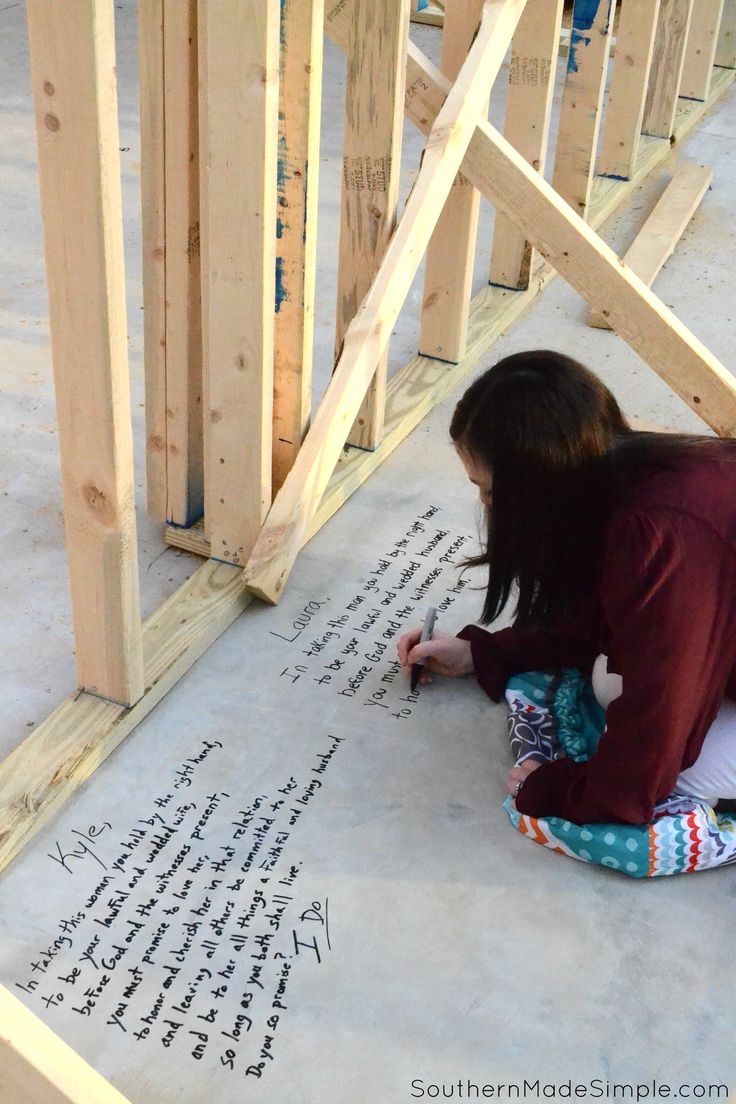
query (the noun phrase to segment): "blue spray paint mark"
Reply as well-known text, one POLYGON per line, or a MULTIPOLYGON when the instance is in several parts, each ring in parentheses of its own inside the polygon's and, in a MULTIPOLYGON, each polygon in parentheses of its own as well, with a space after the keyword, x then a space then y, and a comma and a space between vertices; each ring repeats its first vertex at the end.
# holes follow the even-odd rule
POLYGON ((578 72, 577 55, 577 47, 581 42, 586 48, 591 41, 589 36, 586 36, 573 29, 571 35, 567 65, 567 72, 578 72))
POLYGON ((279 192, 283 194, 287 177, 287 144, 285 136, 279 133, 278 146, 277 173, 277 187, 279 192))
POLYGON ((621 181, 626 181, 630 179, 630 177, 611 173, 601 173, 600 175, 606 178, 621 181))
POLYGON ((279 313, 282 302, 289 299, 289 296, 284 281, 284 261, 282 257, 276 256, 275 286, 275 312, 279 313))
POLYGON ((425 9, 429 6, 429 0, 419 0, 418 5, 418 11, 421 11, 425 9))
POLYGON ((276 226, 276 235, 277 239, 281 239, 283 236, 285 225, 283 221, 280 217, 277 217, 276 226))

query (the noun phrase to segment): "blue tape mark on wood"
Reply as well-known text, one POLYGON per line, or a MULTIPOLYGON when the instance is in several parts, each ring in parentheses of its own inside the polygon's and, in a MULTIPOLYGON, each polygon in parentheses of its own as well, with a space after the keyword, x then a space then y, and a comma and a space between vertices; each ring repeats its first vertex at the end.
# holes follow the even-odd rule
POLYGON ((568 72, 578 72, 577 53, 577 47, 582 44, 585 48, 590 44, 591 36, 584 33, 591 30, 601 5, 606 5, 606 23, 603 33, 608 34, 612 14, 613 0, 575 0, 572 21, 571 39, 568 56, 567 68, 568 72))

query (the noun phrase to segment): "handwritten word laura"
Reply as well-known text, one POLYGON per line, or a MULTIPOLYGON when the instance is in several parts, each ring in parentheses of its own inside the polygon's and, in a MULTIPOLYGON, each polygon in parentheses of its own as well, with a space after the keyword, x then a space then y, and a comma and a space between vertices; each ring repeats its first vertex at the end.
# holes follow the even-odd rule
POLYGON ((331 598, 326 598, 321 601, 315 600, 310 600, 304 608, 300 615, 292 621, 292 628, 296 630, 294 637, 286 637, 269 629, 270 634, 290 643, 296 641, 303 631, 308 628, 315 615, 322 607, 330 602, 331 598))

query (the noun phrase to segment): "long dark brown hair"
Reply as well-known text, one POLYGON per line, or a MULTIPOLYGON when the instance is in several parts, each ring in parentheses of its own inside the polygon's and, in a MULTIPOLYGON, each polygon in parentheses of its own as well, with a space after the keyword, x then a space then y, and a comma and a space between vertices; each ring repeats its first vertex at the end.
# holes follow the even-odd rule
POLYGON ((707 450, 736 459, 736 440, 704 436, 634 431, 627 423, 612 392, 589 370, 572 358, 546 349, 509 355, 479 377, 457 403, 449 431, 454 445, 492 475, 492 503, 486 510, 486 541, 482 555, 464 561, 464 567, 488 566, 488 584, 481 619, 487 625, 501 615, 514 587, 518 588, 514 623, 525 628, 542 628, 574 615, 591 596, 598 580, 606 523, 616 503, 622 476, 631 484, 649 472, 669 466, 694 450, 707 450))

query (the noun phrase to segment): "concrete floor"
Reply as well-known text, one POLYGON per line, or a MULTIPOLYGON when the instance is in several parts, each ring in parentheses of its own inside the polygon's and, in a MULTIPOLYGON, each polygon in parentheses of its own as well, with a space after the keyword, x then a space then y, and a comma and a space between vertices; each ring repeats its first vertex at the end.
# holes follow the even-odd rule
MULTIPOLYGON (((642 884, 544 852, 513 833, 500 807, 507 764, 503 713, 468 682, 440 682, 403 707, 406 687, 389 683, 389 701, 412 714, 396 722, 363 703, 382 685, 392 646, 355 697, 284 677, 282 670, 316 662, 287 641, 308 603, 330 601, 313 612, 308 631, 327 633, 330 613, 345 609, 379 561, 432 505, 441 507, 435 522, 455 537, 477 533, 474 497, 447 444, 447 423, 461 388, 434 412, 308 546, 277 611, 253 607, 218 641, 0 880, 0 979, 136 1102, 255 1099, 281 1104, 335 1100, 400 1102, 412 1098, 412 1078, 428 1083, 579 1080, 736 1083, 730 1008, 734 968, 727 938, 734 890, 730 870, 642 884), (246 1074, 245 1042, 233 1042, 234 1071, 222 1059, 227 1043, 208 1028, 204 1058, 188 1060, 197 1039, 183 1039, 188 1023, 164 1049, 160 1024, 145 1041, 106 1023, 116 1006, 105 992, 88 1016, 71 1010, 85 1001, 66 978, 81 960, 85 986, 98 982, 103 968, 79 957, 96 933, 111 934, 100 922, 107 896, 86 907, 102 876, 124 878, 112 866, 133 824, 144 822, 202 749, 202 740, 214 747, 161 809, 197 805, 181 814, 187 826, 222 791, 202 847, 223 847, 230 813, 309 776, 325 782, 283 861, 300 868, 293 908, 330 901, 333 948, 318 963, 296 958, 287 1004, 261 1077, 246 1074), (86 919, 45 972, 30 969, 78 909, 86 919), (59 861, 94 823, 110 833, 65 867, 59 861), (68 999, 46 1008, 40 998, 59 988, 68 999), (42 988, 27 994, 14 985, 38 978, 42 988), (332 747, 328 770, 313 772, 332 747)), ((0 229, 4 277, 0 291, 0 538, 3 555, 0 673, 4 711, 0 755, 16 745, 75 686, 32 117, 23 5, 0 7, 0 229)), ((714 185, 657 282, 657 292, 726 364, 733 366, 733 250, 736 152, 732 89, 676 154, 715 166, 714 185)), ((116 3, 129 340, 143 614, 150 614, 202 561, 164 545, 161 527, 145 516, 138 117, 134 2, 116 3)), ((558 279, 498 343, 484 365, 517 349, 544 346, 571 352, 601 374, 630 414, 691 431, 703 425, 617 336, 586 328, 584 302, 558 279)), ((316 334, 316 394, 328 383, 333 338, 343 62, 328 45, 321 161, 321 249, 316 334)), ((603 232, 623 253, 672 172, 674 153, 603 232)), ((392 371, 416 350, 421 272, 391 341, 392 371)), ((481 595, 465 589, 443 617, 451 631, 478 616, 481 595)), ((124 1023, 155 1003, 162 978, 150 967, 124 1023)), ((492 213, 483 203, 475 291, 484 285, 488 262, 492 213)), ((407 127, 401 191, 410 188, 422 143, 407 127)), ((449 594, 457 577, 447 569, 415 607, 449 594)), ((437 57, 438 31, 414 27, 412 35, 431 57, 437 57)), ((182 1003, 190 958, 170 996, 182 1003)), ((206 1015, 216 998, 197 997, 191 1014, 206 1015)), ((323 925, 292 921, 304 941, 323 925)), ((493 96, 492 119, 501 118, 502 97, 493 96)), ((133 967, 137 944, 121 966, 133 967)))

